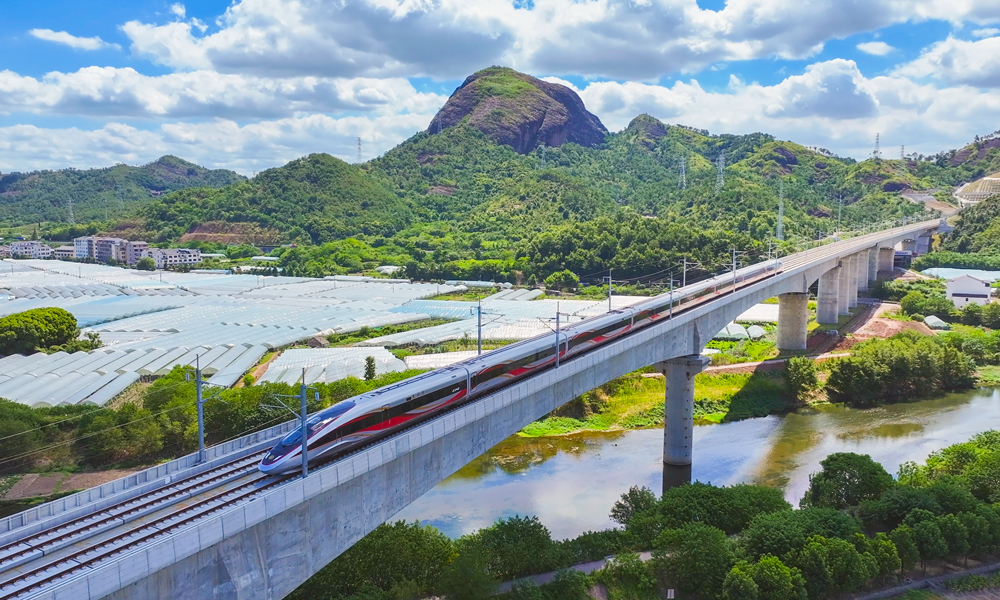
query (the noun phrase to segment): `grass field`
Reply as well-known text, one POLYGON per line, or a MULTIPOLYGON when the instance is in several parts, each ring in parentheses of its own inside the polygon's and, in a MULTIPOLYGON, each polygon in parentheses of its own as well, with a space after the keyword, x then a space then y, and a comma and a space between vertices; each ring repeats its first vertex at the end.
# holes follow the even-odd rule
MULTIPOLYGON (((518 434, 527 437, 536 437, 566 434, 579 431, 601 431, 659 426, 663 424, 664 396, 664 382, 662 378, 650 378, 631 374, 618 383, 613 394, 608 395, 602 409, 584 419, 561 416, 548 417, 528 425, 518 434)), ((793 403, 786 390, 781 374, 763 373, 714 374, 699 374, 695 380, 695 419, 703 423, 717 423, 761 416, 790 409, 793 403)))

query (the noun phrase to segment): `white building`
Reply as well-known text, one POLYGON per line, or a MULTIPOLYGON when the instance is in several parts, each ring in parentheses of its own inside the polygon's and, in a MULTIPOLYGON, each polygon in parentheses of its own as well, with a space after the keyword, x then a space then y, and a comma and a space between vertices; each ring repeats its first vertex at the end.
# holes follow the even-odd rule
POLYGON ((163 269, 175 266, 184 265, 196 264, 200 263, 202 259, 200 250, 196 249, 177 248, 173 249, 152 249, 152 256, 158 269, 163 269))
POLYGON ((26 257, 34 259, 42 259, 51 257, 53 253, 52 248, 37 241, 16 241, 11 243, 10 248, 11 255, 15 257, 26 257))
POLYGON ((965 274, 948 280, 946 290, 947 298, 952 301, 956 308, 961 309, 969 303, 973 302, 980 305, 984 305, 990 302, 991 292, 991 285, 990 281, 981 279, 965 274))
POLYGON ((75 246, 61 246, 54 249, 54 255, 55 259, 71 259, 75 257, 75 246))

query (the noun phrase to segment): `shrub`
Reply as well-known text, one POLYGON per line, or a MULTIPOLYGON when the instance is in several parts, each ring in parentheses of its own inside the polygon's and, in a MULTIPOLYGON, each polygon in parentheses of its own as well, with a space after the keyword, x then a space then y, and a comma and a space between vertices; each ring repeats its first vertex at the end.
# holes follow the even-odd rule
POLYGON ((545 287, 558 290, 571 290, 576 289, 579 285, 579 278, 569 269, 553 273, 544 280, 545 287))
POLYGON ((811 359, 806 357, 791 357, 786 362, 785 377, 791 391, 796 397, 800 399, 805 395, 818 387, 817 370, 815 362, 811 359))
POLYGON ((893 487, 894 481, 891 475, 878 463, 872 460, 870 456, 851 453, 835 453, 830 455, 821 462, 822 471, 810 476, 810 486, 800 504, 805 507, 809 506, 842 509, 858 505, 865 500, 874 500, 880 498, 885 491, 893 487))
POLYGON ((59 308, 39 308, 13 314, 0 318, 0 354, 5 355, 18 353, 27 354, 38 350, 69 343, 75 340, 79 334, 76 318, 66 310, 59 308))

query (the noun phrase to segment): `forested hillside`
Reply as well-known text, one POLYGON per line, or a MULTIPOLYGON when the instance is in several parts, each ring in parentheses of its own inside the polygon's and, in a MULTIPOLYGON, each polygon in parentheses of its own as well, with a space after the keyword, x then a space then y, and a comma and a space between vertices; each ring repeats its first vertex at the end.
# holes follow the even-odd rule
POLYGON ((0 225, 13 226, 46 221, 68 222, 70 198, 73 203, 73 210, 76 222, 81 223, 108 218, 119 218, 128 213, 137 205, 161 194, 192 187, 220 188, 246 179, 242 176, 229 170, 209 170, 173 156, 165 156, 140 168, 121 164, 102 169, 77 170, 72 168, 56 171, 15 172, 0 175, 0 225))
POLYGON ((285 274, 313 276, 361 271, 383 264, 406 264, 410 276, 424 278, 473 278, 535 281, 567 268, 591 283, 610 267, 621 277, 642 277, 669 269, 685 255, 713 271, 727 264, 729 248, 746 251, 747 262, 764 256, 775 237, 780 195, 784 205, 785 253, 821 236, 924 212, 923 206, 902 198, 901 191, 942 189, 1000 160, 989 138, 967 148, 931 157, 856 162, 765 134, 719 135, 679 125, 668 125, 648 115, 637 116, 624 131, 609 134, 571 90, 502 68, 490 68, 470 77, 426 130, 366 164, 352 166, 326 154, 311 155, 226 187, 179 190, 145 202, 107 229, 159 243, 203 242, 258 239, 296 244, 278 251, 285 274), (724 154, 724 183, 717 189, 718 165, 724 154))

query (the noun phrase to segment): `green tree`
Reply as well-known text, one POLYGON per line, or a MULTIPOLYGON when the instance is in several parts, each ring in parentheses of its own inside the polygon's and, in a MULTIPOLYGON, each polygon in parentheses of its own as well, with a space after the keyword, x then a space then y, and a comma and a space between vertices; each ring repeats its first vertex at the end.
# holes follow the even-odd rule
POLYGON ((648 567, 636 553, 627 552, 619 555, 608 561, 602 569, 595 573, 595 578, 606 586, 613 593, 624 599, 641 598, 648 598, 656 588, 656 581, 648 567))
POLYGON ((143 257, 138 260, 136 264, 136 269, 144 271, 156 271, 156 264, 152 257, 143 257))
POLYGON ((716 528, 697 523, 690 523, 679 529, 667 529, 658 537, 654 554, 654 566, 661 580, 667 581, 669 587, 678 589, 682 594, 698 598, 710 599, 718 596, 722 591, 724 579, 736 561, 736 557, 729 541, 724 532, 716 528))
POLYGON ((810 486, 800 504, 804 506, 823 507, 841 509, 859 505, 863 500, 877 499, 895 484, 892 476, 878 463, 872 460, 870 456, 851 453, 833 453, 821 462, 822 471, 810 476, 810 486))
POLYGON ((646 487, 632 486, 627 492, 623 493, 621 497, 613 506, 609 517, 614 521, 623 525, 627 525, 635 515, 643 511, 648 510, 654 507, 657 501, 655 496, 651 490, 646 487))
POLYGON ((970 549, 969 536, 969 532, 961 520, 956 515, 950 514, 937 517, 937 524, 947 544, 948 550, 948 554, 952 556, 967 556, 970 549))
POLYGON ((752 557, 757 557, 767 554, 784 556, 789 552, 801 549, 809 538, 817 535, 829 538, 835 537, 848 538, 858 531, 858 524, 852 517, 838 510, 814 507, 794 511, 790 510, 759 515, 742 534, 743 545, 752 557))
POLYGON ((760 596, 759 590, 750 572, 750 566, 745 562, 741 562, 732 568, 732 569, 726 576, 723 585, 722 599, 726 600, 758 600, 760 596))
POLYGON ((497 582, 488 572, 483 561, 473 553, 462 553, 445 568, 441 576, 439 588, 444 593, 448 600, 480 600, 491 597, 498 586, 497 582))
POLYGON ((981 314, 981 319, 982 325, 991 329, 1000 329, 1000 303, 991 302, 983 307, 981 314))
POLYGON ((960 319, 963 325, 978 326, 982 324, 982 317, 983 309, 979 304, 972 302, 961 309, 960 319))
POLYGON ((790 390, 797 398, 801 398, 818 387, 817 371, 815 361, 810 358, 804 357, 791 357, 786 362, 785 377, 790 390))
POLYGON ((983 517, 973 512, 963 512, 956 515, 967 531, 967 540, 969 544, 969 553, 975 555, 981 555, 989 553, 992 548, 992 541, 989 522, 983 517))
POLYGON ((912 526, 913 537, 919 550, 921 563, 925 570, 927 562, 944 558, 948 555, 948 544, 937 523, 932 520, 928 520, 917 523, 912 526))
POLYGON ((554 600, 590 600, 589 589, 587 583, 587 576, 581 572, 573 569, 561 569, 556 574, 554 579, 546 586, 550 597, 554 600))
POLYGON ((367 381, 372 381, 376 376, 376 359, 372 356, 367 356, 365 360, 365 366, 364 379, 367 381))
POLYGON ((811 538, 801 550, 789 553, 789 565, 798 568, 801 572, 806 582, 806 589, 810 599, 821 599, 826 597, 834 587, 833 576, 827 562, 827 548, 816 538, 811 538))
POLYGON ((906 570, 912 570, 920 559, 920 550, 915 538, 914 534, 911 528, 902 524, 889 534, 889 538, 895 546, 900 560, 901 569, 906 570))
POLYGON ((124 463, 133 463, 145 461, 157 455, 163 447, 163 436, 159 420, 149 411, 131 403, 126 403, 117 409, 88 413, 80 421, 79 430, 80 448, 91 464, 124 463))
POLYGON ((460 538, 457 542, 459 554, 471 553, 481 558, 486 569, 494 577, 500 580, 510 580, 528 575, 552 570, 556 565, 558 557, 556 553, 557 549, 551 538, 549 531, 536 517, 514 517, 498 520, 492 526, 460 538))
POLYGON ((27 354, 54 346, 66 344, 76 339, 79 334, 76 318, 66 310, 59 308, 39 308, 0 317, 0 354, 5 355, 18 353, 27 354))
POLYGON ((383 592, 395 589, 398 593, 415 587, 420 595, 430 593, 436 589, 444 571, 456 556, 452 542, 437 529, 414 522, 397 521, 380 525, 317 573, 296 590, 292 600, 305 600, 311 598, 345 596, 358 593, 367 582, 383 592))
POLYGON ((770 600, 805 600, 806 594, 804 583, 800 574, 797 569, 791 569, 776 557, 765 554, 756 564, 750 565, 749 569, 752 578, 757 587, 759 598, 766 598, 770 600))
POLYGON ((571 270, 566 269, 550 274, 544 281, 545 287, 558 290, 575 290, 579 285, 579 279, 571 270))

